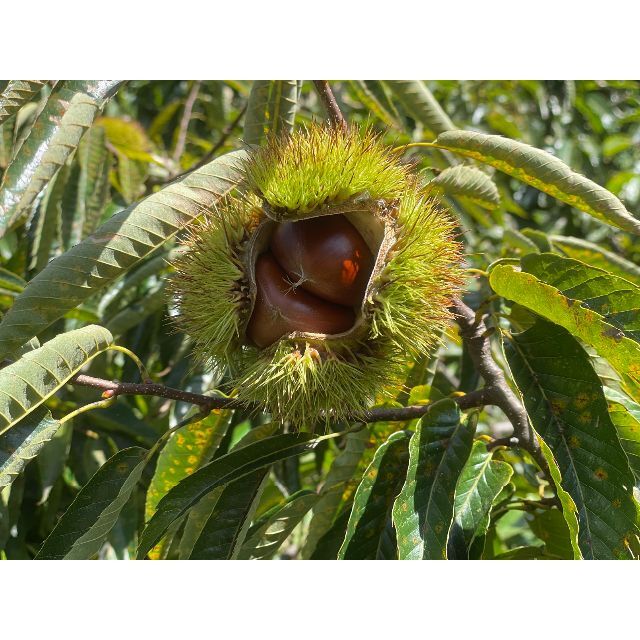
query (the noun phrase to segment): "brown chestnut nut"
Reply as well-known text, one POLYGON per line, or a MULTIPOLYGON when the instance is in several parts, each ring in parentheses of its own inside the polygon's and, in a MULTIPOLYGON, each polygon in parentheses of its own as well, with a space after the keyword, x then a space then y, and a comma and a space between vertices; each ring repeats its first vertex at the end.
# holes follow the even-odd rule
POLYGON ((330 334, 342 333, 351 328, 356 320, 353 309, 329 303, 300 288, 295 288, 272 254, 266 253, 258 257, 255 267, 257 294, 253 312, 247 328, 247 335, 254 344, 261 348, 268 346, 283 336, 295 331, 330 334))
POLYGON ((359 306, 363 298, 368 281, 374 265, 374 258, 369 248, 356 228, 342 215, 331 215, 307 219, 302 221, 281 223, 276 229, 271 239, 271 249, 276 259, 292 281, 302 288, 327 301, 350 307, 359 306))

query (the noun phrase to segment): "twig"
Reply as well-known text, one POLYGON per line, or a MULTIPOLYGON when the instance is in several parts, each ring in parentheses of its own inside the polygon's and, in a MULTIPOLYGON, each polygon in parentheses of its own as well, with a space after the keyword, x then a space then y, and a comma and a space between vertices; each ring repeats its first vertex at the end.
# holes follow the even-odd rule
POLYGON ((503 372, 493 359, 488 335, 490 333, 482 317, 478 317, 474 311, 459 299, 454 299, 450 308, 460 329, 460 334, 468 349, 469 355, 476 369, 486 383, 483 389, 486 403, 497 406, 503 411, 513 426, 513 437, 517 438, 518 445, 530 453, 543 471, 548 472, 547 465, 538 443, 530 427, 526 410, 508 385, 503 372))
POLYGON ((179 133, 173 155, 173 162, 177 165, 184 151, 188 129, 194 106, 200 89, 201 81, 194 81, 187 98, 185 102, 185 106, 179 127, 179 133))
POLYGON ((345 133, 347 130, 347 124, 337 103, 328 81, 324 80, 313 80, 317 92, 322 101, 331 122, 336 126, 340 127, 345 133))
MULTIPOLYGON (((113 398, 124 395, 142 395, 160 397, 193 404, 208 410, 227 408, 231 409, 241 407, 240 403, 235 399, 222 396, 208 396, 181 390, 155 383, 135 383, 111 381, 81 374, 74 377, 70 383, 102 390, 104 398, 113 398)), ((361 421, 368 423, 383 421, 405 421, 418 418, 429 412, 432 404, 423 404, 404 407, 380 408, 370 410, 365 413, 361 421)), ((484 406, 485 402, 484 390, 478 390, 468 394, 453 398, 462 409, 484 406)))
POLYGON ((227 141, 230 136, 238 125, 246 111, 247 105, 245 104, 240 111, 234 120, 224 128, 219 139, 213 147, 196 163, 184 171, 176 175, 172 175, 165 179, 158 181, 148 181, 154 185, 160 185, 169 183, 182 177, 202 167, 212 160, 227 141))

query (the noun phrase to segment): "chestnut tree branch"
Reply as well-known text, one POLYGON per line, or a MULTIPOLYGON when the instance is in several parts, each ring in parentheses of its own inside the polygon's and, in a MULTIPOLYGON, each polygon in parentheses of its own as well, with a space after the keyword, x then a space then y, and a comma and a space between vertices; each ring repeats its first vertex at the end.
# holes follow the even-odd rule
POLYGON ((329 84, 327 80, 313 80, 317 92, 326 110, 332 124, 343 129, 343 131, 347 132, 347 123, 339 107, 329 84))

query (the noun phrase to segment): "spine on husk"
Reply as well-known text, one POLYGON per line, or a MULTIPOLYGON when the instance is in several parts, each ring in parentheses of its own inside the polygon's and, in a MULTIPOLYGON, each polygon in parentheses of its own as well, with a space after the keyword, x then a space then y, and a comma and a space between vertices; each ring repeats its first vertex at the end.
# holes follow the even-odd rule
POLYGON ((228 198, 189 229, 186 252, 176 261, 172 289, 176 297, 178 326, 192 337, 196 355, 229 379, 239 401, 255 404, 300 428, 322 420, 355 418, 375 402, 386 398, 398 388, 410 360, 433 349, 449 319, 448 306, 460 283, 460 247, 454 239, 454 224, 442 207, 419 183, 410 166, 368 129, 344 131, 316 125, 292 134, 269 139, 265 147, 252 151, 244 166, 245 179, 242 195, 228 198))

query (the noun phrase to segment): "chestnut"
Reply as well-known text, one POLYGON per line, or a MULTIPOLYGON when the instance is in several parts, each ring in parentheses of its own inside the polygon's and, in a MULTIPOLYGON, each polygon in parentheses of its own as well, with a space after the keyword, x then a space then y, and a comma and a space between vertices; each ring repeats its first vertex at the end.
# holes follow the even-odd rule
POLYGON ((278 263, 297 286, 329 302, 350 307, 360 306, 374 265, 374 258, 369 248, 356 228, 342 215, 331 215, 307 219, 296 222, 285 222, 278 225, 271 239, 271 249, 278 263))
POLYGON ((255 305, 247 329, 247 335, 256 346, 263 348, 268 346, 280 338, 294 331, 315 333, 334 334, 345 332, 352 327, 355 321, 355 314, 353 309, 327 302, 299 287, 294 287, 290 279, 271 253, 267 252, 258 257, 255 267, 257 290, 255 305))

